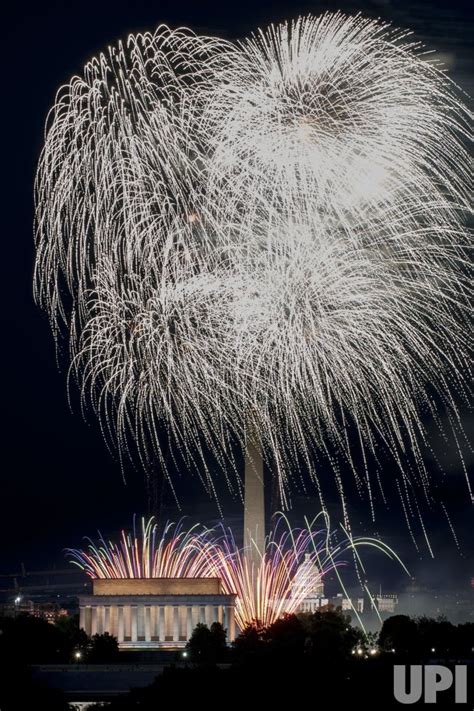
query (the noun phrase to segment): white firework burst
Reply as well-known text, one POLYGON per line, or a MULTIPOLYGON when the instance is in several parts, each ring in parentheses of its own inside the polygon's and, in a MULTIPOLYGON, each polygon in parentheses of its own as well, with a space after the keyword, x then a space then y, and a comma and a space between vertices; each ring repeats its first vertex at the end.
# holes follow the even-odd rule
MULTIPOLYGON (((211 490, 214 484, 205 464, 207 449, 217 454, 227 472, 233 441, 243 442, 246 428, 257 434, 263 450, 280 482, 283 502, 289 477, 302 459, 317 480, 317 457, 328 457, 342 496, 343 482, 334 452, 352 464, 356 440, 364 460, 371 455, 377 469, 377 446, 382 445, 399 464, 404 506, 418 506, 411 482, 429 483, 419 450, 425 437, 423 414, 444 411, 455 429, 458 425, 457 398, 466 392, 468 287, 466 249, 469 202, 469 115, 455 86, 405 36, 376 21, 328 13, 272 27, 236 44, 161 27, 153 34, 134 35, 93 60, 60 91, 49 120, 36 183, 37 225, 36 299, 49 313, 55 335, 68 331, 73 367, 86 401, 91 403, 121 450, 129 448, 131 435, 145 463, 153 455, 164 464, 160 427, 167 429, 176 454, 199 465, 211 490), (417 464, 408 482, 407 449, 417 464)), ((355 472, 357 484, 372 496, 369 468, 355 472)))

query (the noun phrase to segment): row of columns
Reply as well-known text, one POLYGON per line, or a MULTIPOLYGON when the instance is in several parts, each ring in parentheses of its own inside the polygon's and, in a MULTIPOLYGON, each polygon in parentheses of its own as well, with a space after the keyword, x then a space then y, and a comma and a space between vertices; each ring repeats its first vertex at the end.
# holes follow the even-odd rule
POLYGON ((141 641, 178 642, 187 641, 191 636, 193 630, 198 623, 203 623, 210 627, 213 622, 220 622, 227 630, 229 642, 235 638, 235 629, 234 610, 233 606, 211 605, 135 605, 88 605, 80 607, 80 626, 89 635, 101 634, 107 632, 118 638, 119 644, 128 641, 134 643, 141 641))

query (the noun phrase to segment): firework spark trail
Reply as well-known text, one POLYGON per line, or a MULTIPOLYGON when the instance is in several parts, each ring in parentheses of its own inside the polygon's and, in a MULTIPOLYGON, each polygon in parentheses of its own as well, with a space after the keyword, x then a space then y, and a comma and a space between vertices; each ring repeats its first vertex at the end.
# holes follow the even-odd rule
POLYGON ((351 465, 358 486, 373 503, 369 458, 384 449, 399 468, 400 491, 406 491, 406 466, 412 466, 412 498, 429 485, 419 446, 426 438, 422 416, 447 411, 450 422, 459 423, 458 401, 465 396, 468 349, 465 325, 470 294, 466 250, 469 203, 469 115, 452 83, 403 35, 376 21, 330 13, 272 27, 236 44, 166 28, 129 38, 93 60, 60 91, 49 120, 36 180, 37 229, 36 298, 49 314, 57 338, 64 327, 69 334, 72 368, 84 399, 99 415, 105 434, 123 452, 136 446, 145 465, 154 455, 166 469, 159 433, 165 427, 176 459, 196 467, 211 492, 215 485, 205 455, 213 450, 232 488, 232 443, 244 441, 244 427, 258 433, 264 454, 279 480, 283 504, 302 458, 316 479, 320 462, 330 461, 343 502, 345 482, 333 452, 351 465), (356 473, 355 461, 362 457, 365 471, 356 473))
POLYGON ((275 528, 266 538, 264 552, 259 554, 260 560, 257 564, 244 550, 238 547, 231 531, 224 531, 216 540, 212 540, 203 547, 203 554, 207 562, 208 576, 221 578, 224 593, 236 593, 236 622, 241 630, 251 624, 268 626, 284 615, 297 612, 303 601, 314 589, 316 569, 318 580, 322 580, 326 574, 342 563, 331 559, 325 552, 325 533, 308 528, 292 530, 289 525, 283 533, 278 533, 278 521, 275 528))
MULTIPOLYGON (((257 564, 237 544, 231 530, 221 526, 211 530, 197 525, 187 529, 182 520, 176 524, 168 523, 160 536, 153 519, 141 519, 141 530, 132 534, 122 531, 119 545, 100 537, 99 545, 89 540, 88 550, 66 549, 71 562, 80 567, 92 578, 173 578, 216 577, 221 579, 223 594, 236 594, 236 622, 241 630, 251 624, 267 627, 284 615, 298 612, 305 598, 314 593, 316 584, 321 582, 329 572, 335 574, 341 589, 349 600, 340 569, 347 564, 343 556, 350 553, 360 570, 365 571, 359 549, 374 548, 396 562, 408 572, 396 553, 380 540, 366 537, 354 537, 342 527, 343 535, 338 537, 331 529, 330 518, 325 511, 311 520, 305 520, 304 528, 293 528, 285 514, 276 514, 271 532, 266 538, 264 551, 257 564)), ((354 607, 355 613, 363 629, 363 625, 354 607)))
POLYGON ((309 528, 292 530, 288 524, 287 530, 278 534, 278 521, 275 529, 267 536, 264 551, 257 564, 237 546, 231 531, 225 532, 218 540, 216 544, 206 547, 210 576, 221 577, 224 593, 236 593, 236 621, 241 631, 251 624, 267 627, 284 615, 297 612, 305 598, 314 591, 316 569, 318 580, 322 580, 326 574, 344 563, 337 558, 343 549, 330 553, 327 549, 326 532, 309 528))
POLYGON ((323 580, 328 573, 334 574, 364 633, 366 629, 345 586, 340 569, 347 564, 342 556, 349 553, 356 563, 355 571, 365 570, 359 549, 373 548, 398 563, 407 575, 408 571, 396 552, 379 539, 368 537, 355 537, 342 526, 343 536, 337 538, 332 530, 329 515, 324 511, 310 521, 306 518, 304 528, 292 528, 286 516, 281 513, 276 515, 274 527, 266 539, 266 546, 259 565, 254 565, 245 551, 237 548, 231 532, 220 541, 211 557, 213 565, 210 570, 221 577, 225 592, 236 592, 236 620, 241 630, 250 624, 267 627, 284 615, 297 612, 306 598, 314 593, 315 583, 323 580), (324 528, 315 528, 321 517, 323 521, 324 528))
POLYGON ((202 545, 202 531, 195 526, 185 530, 183 520, 177 523, 167 522, 161 537, 157 537, 157 527, 152 517, 147 521, 141 519, 141 530, 137 533, 134 526, 133 535, 122 530, 119 544, 110 541, 106 541, 100 536, 98 545, 89 539, 88 550, 66 549, 66 553, 70 556, 71 562, 83 569, 90 578, 188 578, 204 576, 204 560, 197 555, 202 545))

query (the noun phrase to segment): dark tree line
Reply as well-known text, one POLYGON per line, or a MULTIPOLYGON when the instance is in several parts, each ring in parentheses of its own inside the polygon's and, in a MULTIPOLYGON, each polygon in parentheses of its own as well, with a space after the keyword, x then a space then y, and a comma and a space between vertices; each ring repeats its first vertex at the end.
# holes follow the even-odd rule
MULTIPOLYGON (((225 643, 225 631, 218 623, 212 626, 198 625, 188 643, 183 664, 169 666, 147 689, 135 689, 125 697, 116 699, 107 707, 109 711, 156 710, 158 704, 167 701, 179 705, 199 705, 219 701, 252 708, 258 703, 265 707, 285 704, 292 708, 311 705, 324 710, 332 708, 401 709, 393 694, 393 664, 428 663, 443 663, 452 666, 455 662, 474 659, 474 624, 453 625, 443 618, 436 620, 424 617, 413 619, 399 614, 385 621, 379 634, 365 635, 351 624, 350 617, 337 608, 311 614, 288 615, 266 628, 256 625, 244 629, 229 648, 225 643)), ((453 697, 446 692, 438 698, 437 708, 453 708, 453 697)), ((410 706, 416 709, 426 707, 421 703, 410 706)))
MULTIPOLYGON (((311 614, 287 615, 267 628, 255 624, 242 631, 231 645, 227 645, 226 630, 219 624, 197 625, 185 649, 148 688, 134 690, 102 707, 114 711, 134 710, 153 711, 165 702, 198 706, 227 699, 235 705, 275 704, 308 705, 308 698, 315 707, 325 709, 363 707, 367 709, 401 709, 393 696, 393 664, 415 664, 438 663, 452 665, 474 661, 474 623, 454 625, 445 619, 415 618, 399 615, 387 619, 378 635, 365 636, 340 609, 329 609, 311 614)), ((69 708, 60 695, 41 687, 31 679, 28 669, 30 664, 75 662, 75 652, 81 651, 81 661, 112 663, 120 658, 115 638, 100 634, 91 640, 79 628, 77 619, 61 619, 55 625, 27 616, 0 620, 0 659, 2 674, 7 681, 0 686, 0 711, 46 708, 50 711, 62 711, 69 708)), ((436 708, 452 708, 452 698, 446 691, 436 708)), ((424 708, 416 703, 410 708, 424 708)))
POLYGON ((55 624, 28 614, 21 614, 15 617, 0 618, 0 711, 69 711, 70 707, 63 694, 47 687, 32 676, 31 666, 43 664, 96 663, 109 663, 118 660, 118 644, 115 638, 107 634, 99 635, 89 638, 84 631, 80 629, 78 617, 60 617, 55 624))
POLYGON ((90 637, 79 627, 78 616, 71 617, 67 616, 61 617, 53 624, 41 618, 37 618, 28 614, 19 614, 19 616, 0 618, 0 662, 15 662, 27 664, 65 664, 70 662, 109 663, 118 660, 118 644, 116 638, 107 633, 90 637))

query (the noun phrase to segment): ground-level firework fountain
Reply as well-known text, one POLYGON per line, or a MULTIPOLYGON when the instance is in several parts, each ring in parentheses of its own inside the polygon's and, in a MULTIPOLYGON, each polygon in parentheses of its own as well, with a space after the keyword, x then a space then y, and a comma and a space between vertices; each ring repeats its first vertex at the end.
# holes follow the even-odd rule
POLYGON ((203 577, 206 571, 203 558, 200 554, 202 547, 205 530, 200 526, 185 528, 183 520, 177 523, 168 522, 159 535, 157 523, 151 518, 147 521, 143 517, 137 525, 135 518, 132 533, 122 530, 119 542, 105 540, 101 536, 96 544, 90 538, 87 550, 66 549, 72 563, 79 566, 92 579, 115 579, 135 578, 139 579, 162 578, 182 578, 203 577))
MULTIPOLYGON (((340 568, 355 558, 360 559, 360 549, 374 546, 382 553, 402 564, 395 552, 379 540, 364 537, 354 538, 344 531, 338 535, 330 529, 329 517, 323 512, 312 521, 307 521, 303 528, 292 528, 287 518, 281 514, 276 517, 272 531, 265 539, 262 552, 258 560, 237 545, 231 531, 222 527, 210 530, 199 525, 187 530, 183 524, 168 524, 161 535, 153 521, 142 520, 138 531, 128 535, 123 530, 119 544, 101 538, 97 544, 91 541, 87 550, 68 550, 73 562, 78 565, 94 580, 115 581, 114 594, 124 594, 118 581, 137 581, 127 584, 127 595, 134 589, 142 592, 146 588, 147 594, 164 595, 181 594, 187 589, 183 581, 217 581, 211 594, 227 596, 222 614, 215 612, 219 601, 216 597, 206 604, 213 610, 206 613, 204 597, 200 610, 186 618, 186 629, 194 621, 211 621, 209 615, 229 619, 231 607, 238 628, 242 630, 248 625, 268 626, 284 615, 299 611, 303 602, 328 573, 334 573, 344 591, 340 568), (154 594, 148 589, 146 581, 159 581, 154 594)), ((206 585, 200 582, 200 594, 205 596, 206 585)), ((170 599, 161 606, 174 603, 170 599)))

